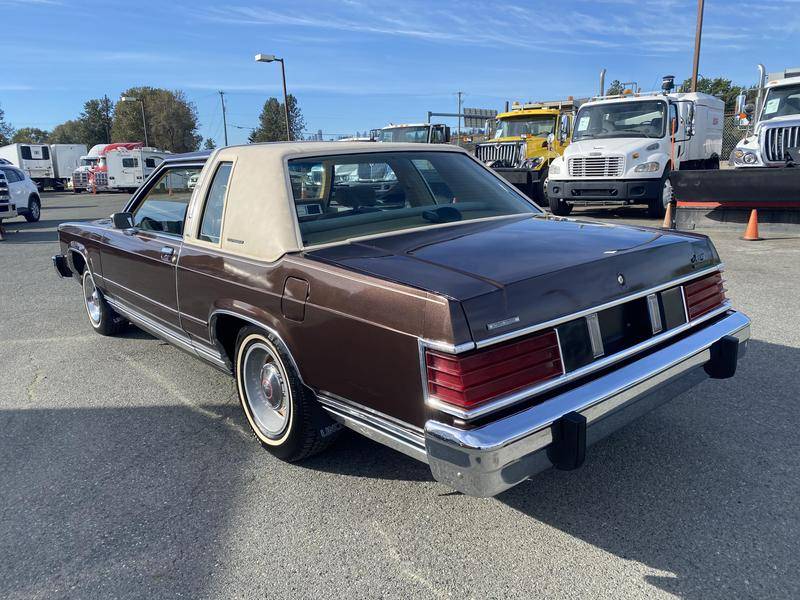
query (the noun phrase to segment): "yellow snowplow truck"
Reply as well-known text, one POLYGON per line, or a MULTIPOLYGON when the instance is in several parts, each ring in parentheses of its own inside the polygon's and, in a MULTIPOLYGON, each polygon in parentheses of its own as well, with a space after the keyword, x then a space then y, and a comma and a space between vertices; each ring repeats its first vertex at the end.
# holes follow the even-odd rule
POLYGON ((531 198, 547 207, 547 184, 549 164, 560 155, 569 143, 576 104, 572 100, 562 101, 519 104, 515 102, 509 111, 497 115, 497 128, 491 141, 476 145, 475 152, 477 158, 493 169, 531 198))

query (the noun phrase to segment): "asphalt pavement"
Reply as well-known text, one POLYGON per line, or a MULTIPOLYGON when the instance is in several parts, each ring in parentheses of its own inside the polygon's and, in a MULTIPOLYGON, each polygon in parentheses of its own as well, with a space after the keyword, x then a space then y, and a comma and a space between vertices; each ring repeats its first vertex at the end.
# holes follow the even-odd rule
MULTIPOLYGON (((57 250, 56 226, 61 222, 105 217, 125 204, 125 195, 45 194, 41 222, 8 221, 6 241, 0 243, 0 597, 7 599, 70 598, 381 598, 800 598, 800 382, 800 235, 746 243, 732 231, 712 234, 726 265, 728 295, 753 321, 753 341, 735 379, 706 382, 591 448, 586 464, 575 472, 548 471, 493 499, 476 499, 459 495, 433 480, 426 465, 350 433, 326 453, 296 465, 285 464, 262 450, 248 431, 231 378, 133 327, 120 338, 100 337, 89 328, 77 283, 57 278, 49 259, 57 250)), ((578 215, 647 224, 642 209, 578 210, 578 215)))

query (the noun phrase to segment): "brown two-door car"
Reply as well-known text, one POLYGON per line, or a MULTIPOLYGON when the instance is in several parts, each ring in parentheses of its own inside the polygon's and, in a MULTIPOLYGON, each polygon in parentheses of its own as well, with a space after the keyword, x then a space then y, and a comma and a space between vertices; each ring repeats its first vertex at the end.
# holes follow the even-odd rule
POLYGON ((114 334, 130 322, 235 376, 242 407, 253 432, 265 447, 282 459, 298 460, 325 447, 343 425, 429 464, 435 478, 469 495, 494 495, 551 466, 572 470, 583 462, 587 445, 708 377, 732 377, 749 339, 749 319, 731 308, 725 297, 719 257, 707 237, 664 230, 550 217, 488 169, 457 147, 407 144, 283 143, 233 147, 167 159, 133 196, 125 211, 95 222, 62 224, 59 228, 61 251, 53 260, 59 274, 80 279, 90 325, 104 335, 114 334))

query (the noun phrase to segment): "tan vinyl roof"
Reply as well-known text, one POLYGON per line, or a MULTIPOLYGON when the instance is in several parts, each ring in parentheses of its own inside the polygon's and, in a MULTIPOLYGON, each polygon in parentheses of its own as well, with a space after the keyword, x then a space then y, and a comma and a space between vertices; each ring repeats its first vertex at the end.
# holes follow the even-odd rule
POLYGON ((429 151, 466 152, 460 147, 445 144, 387 143, 366 145, 362 142, 335 142, 281 142, 224 147, 215 151, 206 163, 201 180, 193 195, 186 222, 185 237, 188 243, 218 248, 243 257, 272 262, 289 252, 300 251, 302 245, 286 163, 289 159, 315 156, 406 151, 421 152, 429 151), (218 166, 221 162, 229 162, 233 165, 231 177, 227 191, 220 244, 201 241, 197 238, 204 199, 218 166))

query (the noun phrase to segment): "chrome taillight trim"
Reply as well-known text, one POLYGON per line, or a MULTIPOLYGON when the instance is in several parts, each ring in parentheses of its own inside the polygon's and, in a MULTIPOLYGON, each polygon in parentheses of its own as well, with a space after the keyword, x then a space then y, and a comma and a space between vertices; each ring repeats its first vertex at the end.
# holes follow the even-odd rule
MULTIPOLYGON (((701 316, 696 319, 652 337, 639 344, 597 360, 585 366, 570 372, 498 398, 478 407, 467 410, 456 407, 428 394, 427 384, 423 385, 426 405, 431 408, 464 420, 472 420, 500 410, 524 400, 585 376, 597 371, 661 343, 731 309, 731 302, 726 300, 720 307, 701 316)), ((427 382, 423 348, 421 361, 423 378, 427 382)))

